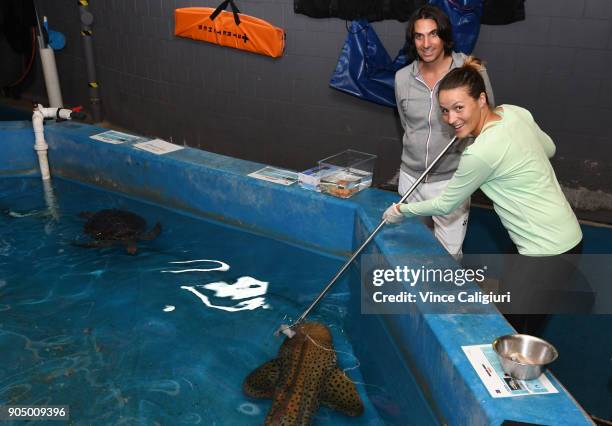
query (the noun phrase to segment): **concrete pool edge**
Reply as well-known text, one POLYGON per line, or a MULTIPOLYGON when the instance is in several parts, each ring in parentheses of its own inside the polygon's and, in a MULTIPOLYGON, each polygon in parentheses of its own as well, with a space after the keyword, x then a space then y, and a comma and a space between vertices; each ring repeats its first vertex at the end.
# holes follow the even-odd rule
MULTIPOLYGON (((348 253, 376 226, 386 205, 398 199, 396 195, 370 189, 348 200, 341 200, 292 187, 286 187, 256 180, 245 176, 263 165, 190 149, 159 156, 125 145, 111 145, 91 140, 88 136, 107 130, 73 123, 59 123, 46 126, 52 174, 89 183, 182 209, 205 212, 212 218, 229 218, 231 223, 261 231, 288 241, 301 242, 331 253, 348 253), (355 228, 361 228, 360 235, 355 236, 355 228)), ((499 313, 484 317, 475 315, 421 315, 415 321, 409 316, 394 315, 383 318, 402 353, 409 357, 417 378, 443 418, 451 424, 499 424, 505 419, 536 423, 568 425, 591 424, 586 415, 569 394, 553 379, 560 393, 555 395, 498 399, 491 398, 461 350, 461 345, 485 343, 512 330, 499 313)), ((413 220, 393 230, 384 230, 374 241, 376 250, 389 257, 391 264, 401 264, 403 254, 433 252, 439 255, 444 253, 426 229, 413 220), (398 245, 400 240, 421 242, 414 245, 412 251, 398 245)), ((37 165, 33 149, 33 134, 28 125, 0 126, 3 136, 3 151, 0 171, 6 175, 11 169, 17 174, 35 174, 37 165)))

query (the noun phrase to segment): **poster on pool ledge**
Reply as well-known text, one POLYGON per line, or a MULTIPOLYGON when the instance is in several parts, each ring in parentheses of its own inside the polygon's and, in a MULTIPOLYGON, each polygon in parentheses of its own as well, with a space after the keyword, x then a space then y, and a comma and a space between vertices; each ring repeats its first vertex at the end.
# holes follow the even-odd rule
POLYGON ((293 184, 298 180, 298 173, 290 170, 282 169, 270 166, 267 166, 254 172, 248 174, 248 176, 258 179, 267 181, 287 186, 293 184))
POLYGON ((545 374, 534 380, 520 380, 511 378, 508 374, 503 371, 501 364, 491 344, 484 344, 480 345, 461 346, 468 359, 492 397, 496 398, 526 396, 558 393, 558 391, 553 385, 545 374))
POLYGON ((173 144, 160 139, 155 139, 144 142, 137 143, 133 145, 134 147, 157 155, 161 155, 165 154, 179 150, 184 149, 184 147, 173 144))
POLYGON ((127 142, 136 142, 146 140, 146 138, 112 130, 110 130, 97 134, 89 136, 92 139, 111 144, 121 144, 127 142))

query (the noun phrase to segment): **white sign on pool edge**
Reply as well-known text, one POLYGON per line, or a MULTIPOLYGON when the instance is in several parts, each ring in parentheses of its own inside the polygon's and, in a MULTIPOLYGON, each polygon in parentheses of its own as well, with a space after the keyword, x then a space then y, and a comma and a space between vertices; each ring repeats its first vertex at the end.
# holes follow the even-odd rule
POLYGON ((531 380, 521 380, 513 378, 503 371, 501 364, 490 343, 489 344, 462 346, 464 352, 473 367, 476 371, 482 382, 493 398, 514 397, 558 393, 558 391, 549 380, 544 372, 539 378, 531 380))
POLYGON ((175 151, 180 150, 185 148, 180 146, 164 141, 160 139, 155 139, 148 141, 134 144, 133 146, 139 149, 150 152, 157 155, 161 155, 169 153, 175 151))
POLYGON ((134 142, 138 141, 145 140, 145 138, 125 133, 112 130, 104 132, 90 136, 90 138, 96 140, 111 144, 121 144, 125 142, 134 142))

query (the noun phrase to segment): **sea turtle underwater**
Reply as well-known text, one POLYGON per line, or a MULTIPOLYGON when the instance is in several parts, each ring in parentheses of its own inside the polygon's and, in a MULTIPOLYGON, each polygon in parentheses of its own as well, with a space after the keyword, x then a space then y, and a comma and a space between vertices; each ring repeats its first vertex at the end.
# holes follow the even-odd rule
POLYGON ((88 220, 84 225, 84 233, 91 236, 93 240, 86 242, 74 242, 77 246, 90 248, 97 247, 108 247, 117 244, 125 244, 128 253, 133 254, 137 253, 137 241, 154 239, 161 233, 161 225, 158 221, 155 226, 150 230, 146 232, 146 221, 140 216, 134 213, 128 211, 117 209, 106 209, 95 212, 82 212, 78 215, 88 220))

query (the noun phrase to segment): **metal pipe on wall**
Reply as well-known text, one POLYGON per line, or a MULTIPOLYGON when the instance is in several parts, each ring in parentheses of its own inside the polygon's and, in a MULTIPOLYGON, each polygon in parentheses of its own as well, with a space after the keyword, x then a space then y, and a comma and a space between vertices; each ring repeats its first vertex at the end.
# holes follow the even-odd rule
POLYGON ((100 89, 96 76, 92 37, 93 32, 92 27, 94 19, 93 14, 88 10, 89 0, 78 0, 81 26, 81 33, 84 51, 86 65, 92 116, 94 122, 100 122, 102 118, 101 102, 99 93, 100 89))

